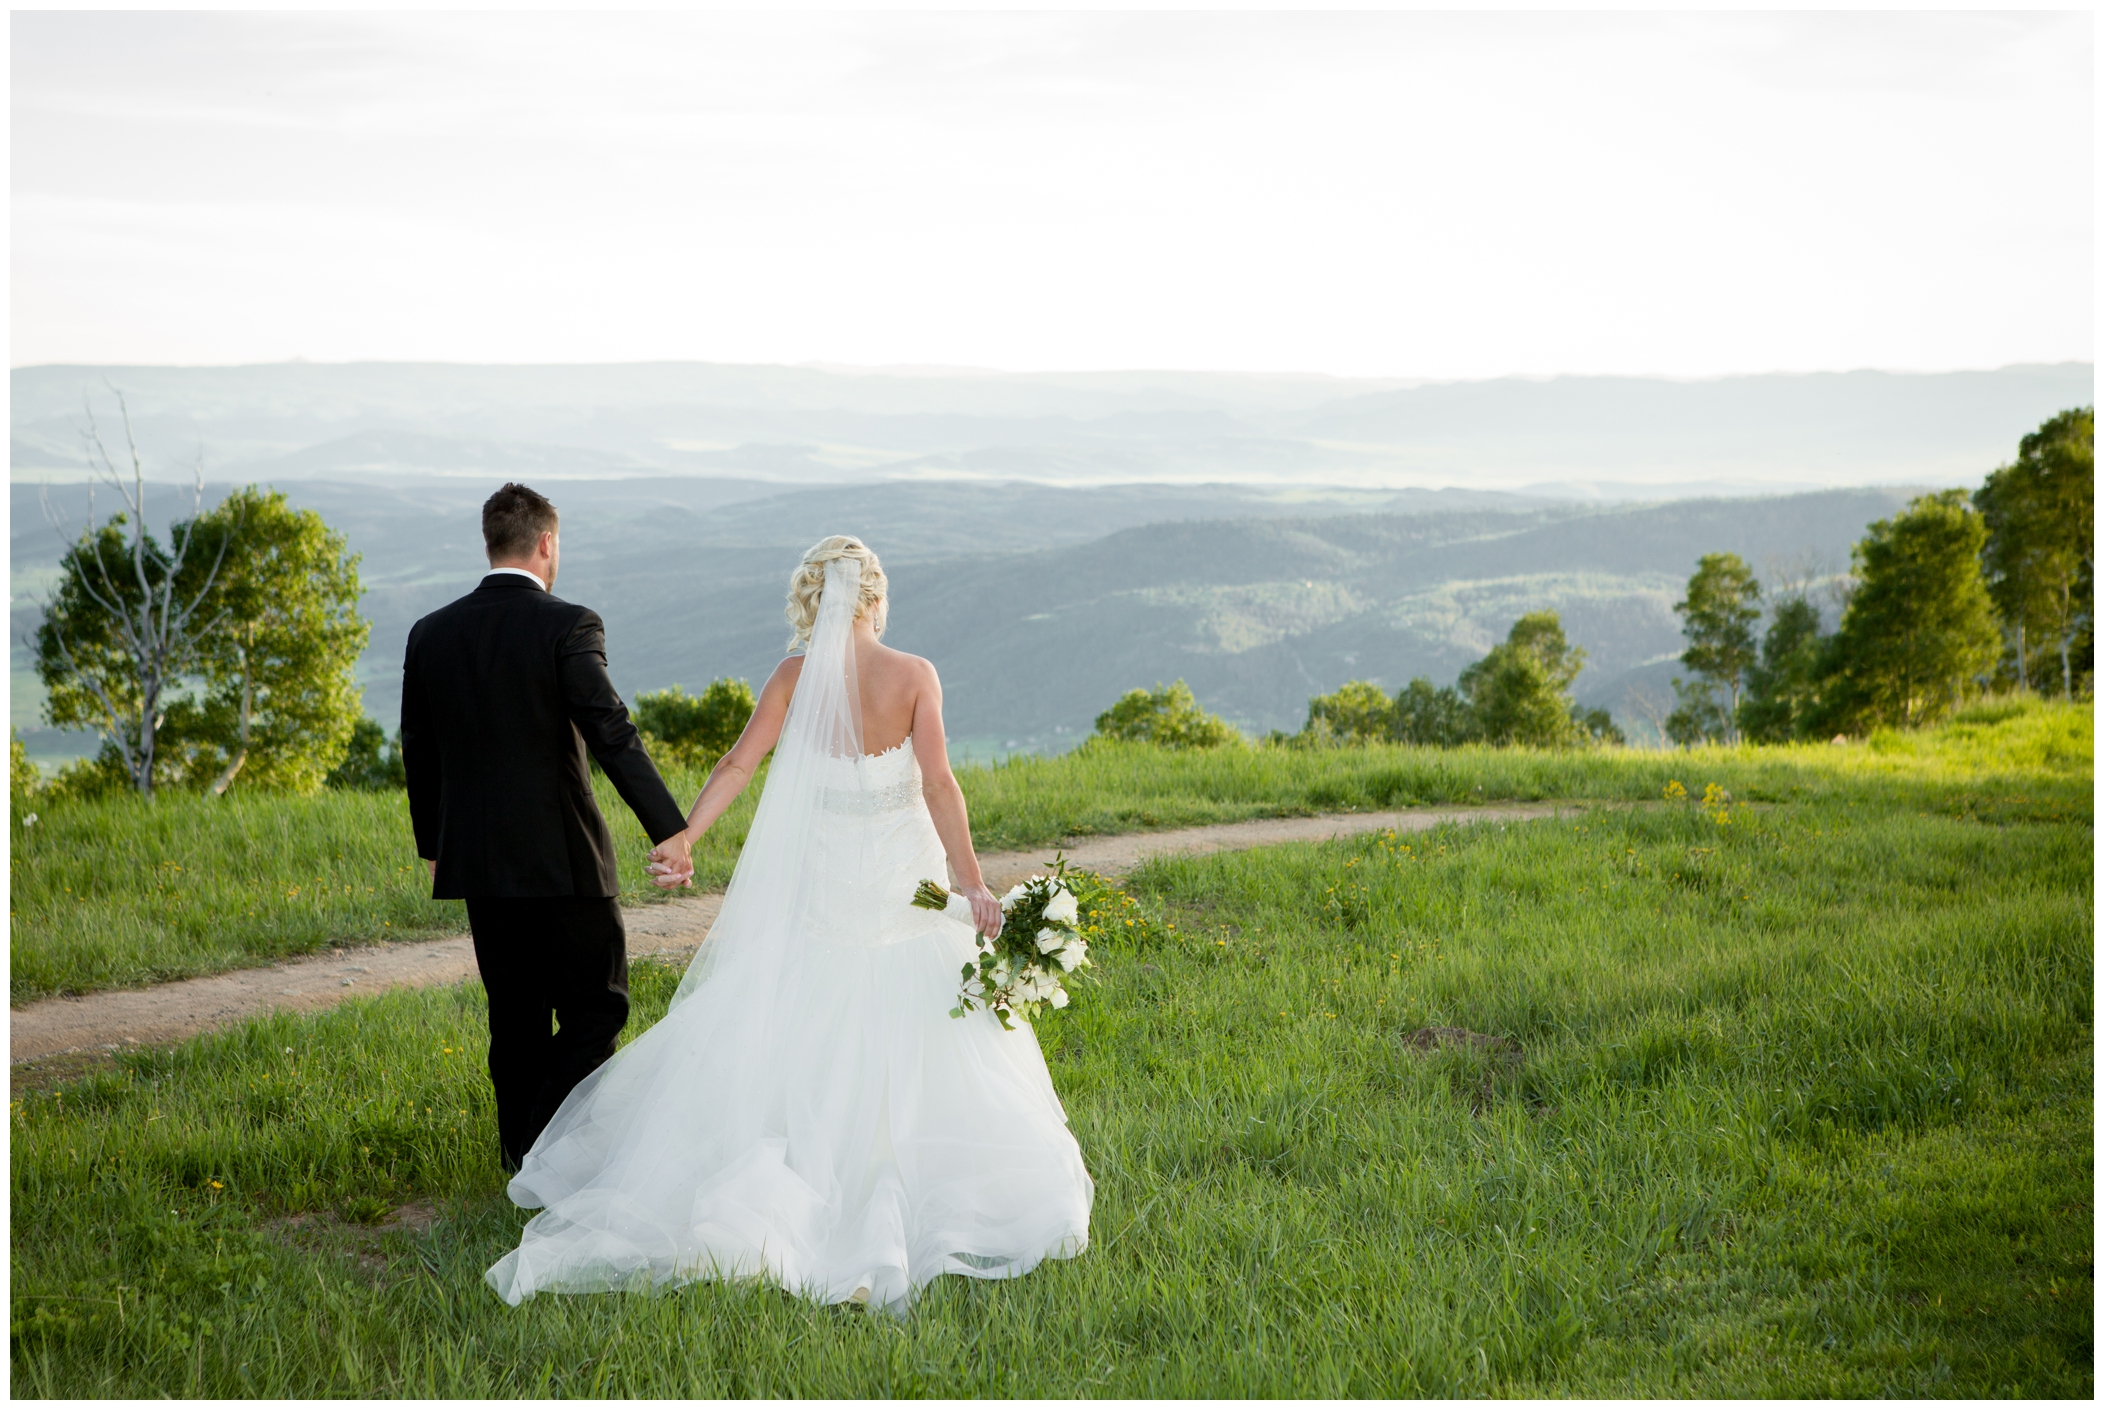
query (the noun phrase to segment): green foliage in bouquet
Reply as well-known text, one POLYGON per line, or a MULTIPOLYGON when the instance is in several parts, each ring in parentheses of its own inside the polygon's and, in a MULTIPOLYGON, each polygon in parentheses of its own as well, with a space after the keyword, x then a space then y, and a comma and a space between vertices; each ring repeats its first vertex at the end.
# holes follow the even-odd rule
MULTIPOLYGON (((954 1019, 982 1007, 992 1011, 1007 1030, 1015 1014, 1033 1020, 1045 1007, 1064 1008, 1070 1000, 1061 981, 1089 964, 1088 945, 1080 930, 1081 904, 1062 857, 1054 858, 1051 876, 1033 876, 1002 897, 1003 927, 998 938, 978 936, 979 954, 962 968, 958 1004, 949 1013, 954 1019)), ((954 910, 961 900, 934 881, 922 881, 913 898, 913 905, 935 910, 954 910)))

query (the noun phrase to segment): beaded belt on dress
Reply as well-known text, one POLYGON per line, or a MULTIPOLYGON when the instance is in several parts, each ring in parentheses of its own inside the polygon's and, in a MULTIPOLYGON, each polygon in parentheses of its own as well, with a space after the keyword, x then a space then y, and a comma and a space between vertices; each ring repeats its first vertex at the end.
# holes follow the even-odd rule
POLYGON ((869 816, 900 811, 911 807, 922 795, 921 781, 917 778, 908 778, 886 786, 869 789, 851 789, 829 788, 824 790, 821 805, 826 812, 869 816))

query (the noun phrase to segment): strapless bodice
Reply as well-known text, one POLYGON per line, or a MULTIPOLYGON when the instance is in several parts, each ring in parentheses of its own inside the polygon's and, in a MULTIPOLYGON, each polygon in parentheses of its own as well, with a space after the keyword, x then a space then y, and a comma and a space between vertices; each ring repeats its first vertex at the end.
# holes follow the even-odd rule
POLYGON ((922 797, 921 774, 910 736, 898 745, 876 754, 826 760, 826 787, 821 806, 828 813, 864 816, 894 813, 913 808, 922 797))

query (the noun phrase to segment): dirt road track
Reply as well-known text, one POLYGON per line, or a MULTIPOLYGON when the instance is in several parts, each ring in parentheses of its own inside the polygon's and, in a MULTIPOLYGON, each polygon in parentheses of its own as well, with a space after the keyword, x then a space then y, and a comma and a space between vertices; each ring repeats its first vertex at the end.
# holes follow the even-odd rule
MULTIPOLYGON (((423 942, 351 946, 264 967, 128 990, 43 1000, 10 1011, 11 1063, 21 1063, 58 1055, 167 1044, 276 1010, 315 1010, 388 989, 452 984, 476 973, 469 937, 459 936, 423 942)), ((1180 830, 1073 839, 1062 848, 1071 864, 1116 876, 1153 857, 1234 850, 1282 842, 1319 840, 1376 830, 1421 831, 1448 822, 1529 820, 1584 807, 1568 803, 1415 810, 1256 820, 1180 830)), ((722 902, 718 892, 625 910, 630 956, 692 952, 705 938, 722 902)), ((982 870, 996 893, 1038 870, 1056 849, 983 855, 982 870)))

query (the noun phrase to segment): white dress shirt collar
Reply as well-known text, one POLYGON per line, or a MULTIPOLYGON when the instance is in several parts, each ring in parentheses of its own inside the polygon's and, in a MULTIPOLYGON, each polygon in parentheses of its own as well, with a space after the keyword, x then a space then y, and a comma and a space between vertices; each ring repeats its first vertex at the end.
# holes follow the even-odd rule
POLYGON ((489 568, 489 575, 508 573, 519 575, 528 579, 543 590, 547 590, 546 585, 536 574, 521 568, 510 566, 489 568))

